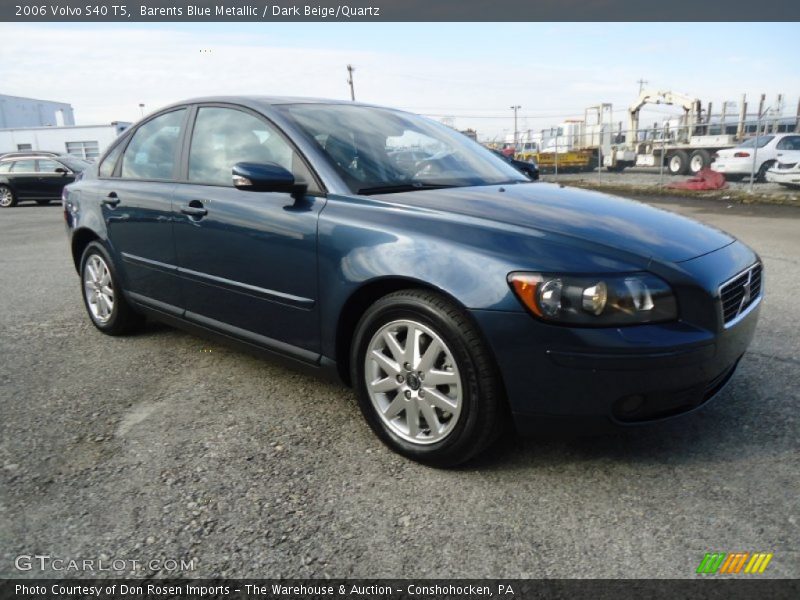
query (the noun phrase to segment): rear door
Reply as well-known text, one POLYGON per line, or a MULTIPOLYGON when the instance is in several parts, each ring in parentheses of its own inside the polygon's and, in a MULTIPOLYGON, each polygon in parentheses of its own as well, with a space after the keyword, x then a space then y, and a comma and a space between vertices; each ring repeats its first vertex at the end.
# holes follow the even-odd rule
POLYGON ((277 128, 260 115, 236 107, 215 105, 198 107, 191 132, 191 142, 186 159, 186 182, 179 185, 175 195, 175 237, 180 275, 186 301, 186 318, 309 361, 316 360, 319 352, 317 269, 317 220, 325 199, 301 156, 277 128), (276 163, 293 172, 296 179, 310 184, 306 197, 297 200, 288 193, 242 191, 232 186, 232 167, 236 162, 276 163))
POLYGON ((110 242, 122 268, 126 288, 135 300, 171 314, 181 314, 183 309, 180 286, 177 280, 177 263, 173 237, 172 195, 174 191, 182 137, 188 109, 178 108, 153 116, 141 125, 128 138, 122 154, 112 166, 105 163, 117 153, 116 147, 100 167, 98 188, 110 242))
POLYGON ((38 198, 42 195, 41 185, 35 159, 20 159, 12 162, 9 175, 12 185, 19 200, 38 198))

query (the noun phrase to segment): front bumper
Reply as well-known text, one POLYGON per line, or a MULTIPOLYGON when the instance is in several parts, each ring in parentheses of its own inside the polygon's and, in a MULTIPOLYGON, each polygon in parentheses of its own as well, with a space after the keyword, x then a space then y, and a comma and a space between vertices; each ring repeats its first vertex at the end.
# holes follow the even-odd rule
POLYGON ((521 434, 536 434, 566 431, 577 433, 602 432, 628 426, 658 421, 691 411, 703 405, 721 390, 730 378, 753 337, 761 302, 760 298, 736 325, 715 335, 679 322, 614 329, 566 329, 568 338, 577 336, 585 347, 578 349, 568 342, 569 349, 558 349, 534 343, 541 327, 554 328, 537 322, 529 314, 491 311, 473 311, 474 316, 488 336, 498 361, 516 426, 521 434))
POLYGON ((766 179, 768 182, 781 184, 785 185, 800 186, 800 170, 796 169, 779 170, 775 169, 770 169, 766 175, 766 179))

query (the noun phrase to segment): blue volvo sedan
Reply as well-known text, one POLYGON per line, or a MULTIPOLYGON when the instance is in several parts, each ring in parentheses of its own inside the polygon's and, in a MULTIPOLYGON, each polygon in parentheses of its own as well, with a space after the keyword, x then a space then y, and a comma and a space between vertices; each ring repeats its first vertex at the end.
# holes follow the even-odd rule
POLYGON ((368 424, 389 447, 409 458, 439 467, 458 464, 486 449, 510 421, 523 434, 549 430, 556 424, 580 431, 636 426, 693 411, 718 393, 731 377, 753 336, 763 293, 761 260, 749 247, 723 232, 635 201, 532 181, 486 149, 454 130, 411 113, 351 102, 270 97, 215 97, 191 100, 166 107, 127 130, 85 176, 65 189, 63 201, 71 249, 89 319, 103 334, 118 335, 133 331, 147 316, 335 375, 352 387, 368 424))

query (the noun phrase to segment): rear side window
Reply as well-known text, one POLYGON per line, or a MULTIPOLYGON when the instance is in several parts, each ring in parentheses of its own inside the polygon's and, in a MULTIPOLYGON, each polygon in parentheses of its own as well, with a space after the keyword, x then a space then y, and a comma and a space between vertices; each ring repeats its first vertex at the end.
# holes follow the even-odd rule
POLYGON ((11 169, 11 172, 16 173, 36 173, 36 161, 33 159, 27 159, 25 160, 19 160, 14 162, 11 169))
POLYGON ((6 173, 10 171, 11 166, 11 162, 2 162, 4 163, 0 163, 0 173, 6 173))
POLYGON ((185 109, 180 109, 159 116, 144 124, 136 131, 123 156, 121 174, 122 178, 139 179, 172 179, 177 146, 180 138, 185 109))
POLYGON ((194 127, 189 157, 188 180, 201 184, 232 186, 232 167, 239 162, 272 163, 280 165, 294 174, 297 181, 303 181, 313 187, 313 180, 302 160, 276 129, 265 121, 240 110, 217 107, 201 107, 198 111, 194 127))
POLYGON ((124 144, 119 142, 104 159, 99 166, 99 177, 111 177, 113 174, 124 144))

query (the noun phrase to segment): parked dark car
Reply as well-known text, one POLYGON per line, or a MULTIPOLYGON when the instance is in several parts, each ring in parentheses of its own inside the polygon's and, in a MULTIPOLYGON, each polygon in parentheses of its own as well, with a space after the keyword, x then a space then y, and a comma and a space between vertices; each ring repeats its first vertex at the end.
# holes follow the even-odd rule
POLYGON ((508 156, 497 150, 490 149, 491 152, 533 180, 539 180, 539 170, 538 165, 534 160, 524 161, 516 159, 512 156, 508 156))
POLYGON ((10 208, 22 201, 32 200, 42 205, 61 199, 62 189, 71 182, 91 164, 78 158, 67 156, 16 155, 0 159, 0 208, 10 208))
POLYGON ((731 236, 681 216, 613 196, 530 181, 498 157, 456 131, 413 114, 349 102, 253 97, 220 97, 188 101, 165 108, 125 132, 98 163, 65 190, 64 208, 71 249, 88 315, 99 331, 116 336, 140 325, 143 315, 289 358, 312 369, 336 375, 354 387, 363 415, 379 437, 398 453, 429 464, 453 465, 478 454, 499 435, 508 414, 521 432, 533 433, 563 422, 582 430, 630 427, 691 411, 716 395, 732 375, 753 336, 763 292, 759 256, 731 236), (404 171, 389 156, 405 148, 425 148, 430 156, 404 171))

